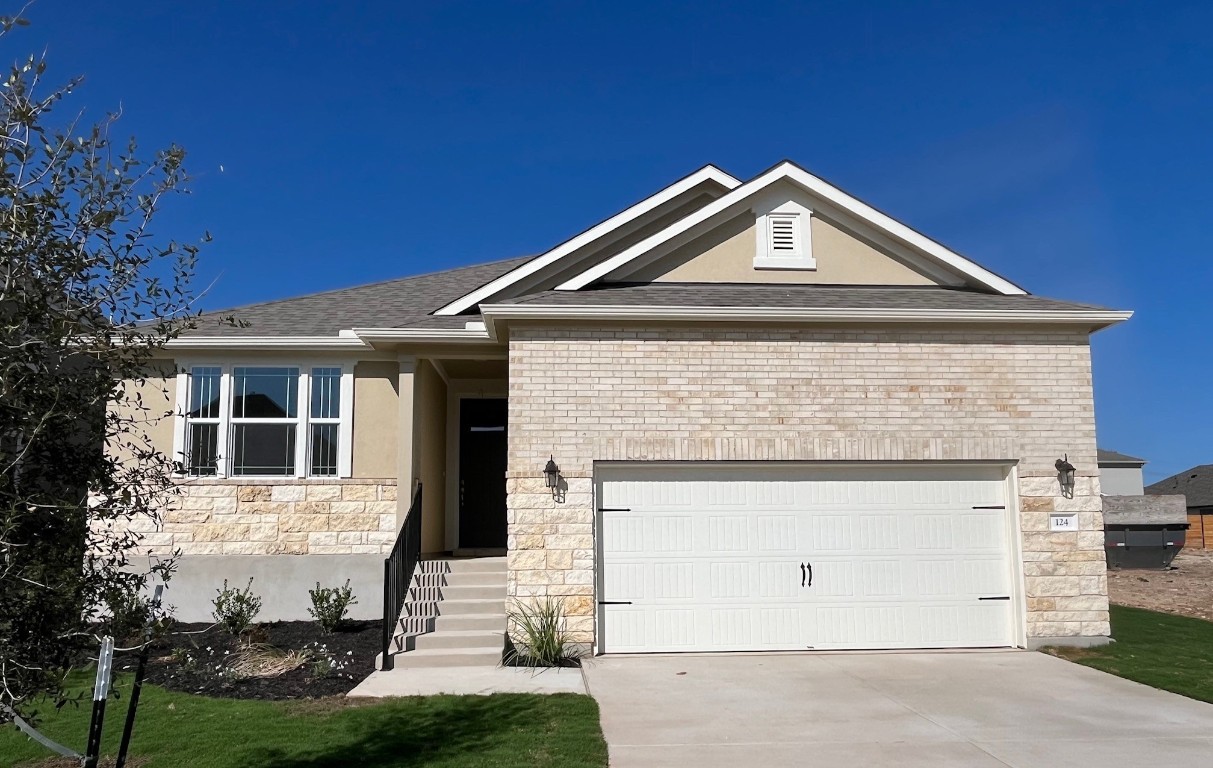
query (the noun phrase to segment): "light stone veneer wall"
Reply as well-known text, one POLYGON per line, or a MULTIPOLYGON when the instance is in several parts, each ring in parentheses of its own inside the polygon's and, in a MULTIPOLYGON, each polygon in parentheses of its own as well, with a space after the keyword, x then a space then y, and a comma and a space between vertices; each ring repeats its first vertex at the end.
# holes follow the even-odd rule
POLYGON ((510 596, 566 595, 570 630, 578 642, 593 643, 595 562, 592 475, 594 461, 828 460, 833 461, 981 460, 1017 463, 1029 645, 1055 639, 1077 642, 1109 635, 1107 592, 1096 452, 1089 342, 1086 332, 1060 328, 786 329, 567 329, 512 326, 509 358, 508 587, 510 596), (1074 498, 1061 498, 1053 462, 1065 453, 1079 469, 1074 498), (553 454, 569 487, 561 504, 543 486, 542 467, 553 454), (1050 511, 1078 512, 1079 532, 1049 533, 1050 511))
POLYGON ((132 528, 143 534, 138 553, 162 557, 178 550, 184 555, 267 555, 378 554, 390 551, 397 534, 397 487, 395 479, 302 480, 298 479, 249 480, 211 480, 202 478, 180 483, 181 495, 172 500, 159 526, 144 518, 132 522, 132 528))

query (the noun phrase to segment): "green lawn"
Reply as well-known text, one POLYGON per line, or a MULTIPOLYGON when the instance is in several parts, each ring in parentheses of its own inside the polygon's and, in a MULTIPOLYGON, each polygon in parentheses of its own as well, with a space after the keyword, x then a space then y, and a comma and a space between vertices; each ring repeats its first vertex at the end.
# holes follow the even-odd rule
POLYGON ((1054 654, 1081 664, 1148 685, 1200 700, 1213 703, 1213 622, 1121 606, 1113 605, 1111 609, 1112 634, 1116 642, 1105 646, 1089 649, 1051 649, 1054 654))
MULTIPOLYGON (((600 728, 597 705, 590 697, 570 694, 548 695, 440 696, 385 700, 369 704, 338 699, 297 702, 271 702, 216 699, 171 692, 152 686, 144 686, 131 752, 143 759, 138 768, 170 768, 181 765, 202 768, 318 768, 342 766, 500 767, 505 766, 607 766, 607 752, 600 728)), ((50 737, 82 752, 87 732, 88 708, 68 708, 45 717, 42 730, 50 737)), ((50 753, 9 725, 0 727, 0 765, 38 765, 50 753)), ((128 699, 124 686, 122 698, 107 707, 105 754, 115 754, 128 699)))

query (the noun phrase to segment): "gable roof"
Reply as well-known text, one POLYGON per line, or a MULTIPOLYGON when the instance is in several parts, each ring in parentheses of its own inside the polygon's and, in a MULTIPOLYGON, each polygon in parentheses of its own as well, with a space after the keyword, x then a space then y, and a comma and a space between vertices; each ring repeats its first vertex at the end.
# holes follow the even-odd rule
POLYGON ((1114 451, 1097 448, 1097 460, 1099 466, 1115 466, 1119 465, 1144 466, 1147 460, 1114 451))
MULTIPOLYGON (((428 318, 433 310, 465 293, 470 285, 482 285, 533 259, 527 256, 307 295, 261 303, 203 314, 199 319, 199 327, 184 335, 184 342, 191 337, 222 337, 227 338, 337 336, 341 331, 359 327, 400 327, 413 324, 428 318), (250 323, 248 328, 236 328, 219 321, 228 316, 250 323)), ((469 317, 451 318, 452 327, 463 327, 469 317)))
POLYGON ((1027 294, 1024 289, 918 232, 789 161, 784 161, 648 238, 566 280, 557 286, 558 290, 576 291, 619 271, 626 265, 658 247, 688 233, 692 233, 716 216, 736 208, 761 191, 780 181, 794 183, 926 258, 937 266, 941 266, 988 290, 1007 295, 1027 294))
POLYGON ((1147 495, 1185 494, 1187 507, 1213 507, 1213 463, 1196 466, 1153 484, 1144 489, 1147 495))
POLYGON ((638 219, 648 213, 707 183, 714 183, 727 190, 733 190, 741 184, 739 180, 709 164, 652 195, 562 243, 513 270, 437 309, 434 314, 441 315, 457 315, 498 294, 527 277, 557 263, 579 249, 638 219))

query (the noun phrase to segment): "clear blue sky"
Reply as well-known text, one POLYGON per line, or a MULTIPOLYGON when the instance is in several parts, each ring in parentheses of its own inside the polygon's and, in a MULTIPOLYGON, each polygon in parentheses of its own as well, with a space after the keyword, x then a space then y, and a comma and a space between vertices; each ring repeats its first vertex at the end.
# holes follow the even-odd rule
POLYGON ((95 116, 122 103, 124 128, 149 148, 175 140, 189 149, 196 191, 161 219, 160 233, 186 239, 210 229, 216 240, 203 253, 210 309, 541 251, 707 162, 746 178, 787 157, 1040 294, 1136 310, 1136 318, 1093 338, 1100 445, 1148 458, 1147 482, 1213 458, 1213 245, 1209 207, 1213 200, 1213 2, 953 3, 609 2, 579 3, 38 1, 27 14, 35 25, 4 42, 9 59, 47 45, 54 76, 86 75, 86 85, 71 102, 95 116))

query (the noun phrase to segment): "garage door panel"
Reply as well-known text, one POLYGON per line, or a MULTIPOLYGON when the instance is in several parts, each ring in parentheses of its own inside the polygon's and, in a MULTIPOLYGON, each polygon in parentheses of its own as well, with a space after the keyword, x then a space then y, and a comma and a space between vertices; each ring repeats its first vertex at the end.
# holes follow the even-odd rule
POLYGON ((643 508, 652 510, 690 507, 695 483, 688 481, 648 479, 650 480, 625 480, 611 483, 609 488, 604 486, 602 492, 603 507, 611 508, 643 508))
POLYGON ((797 516, 793 514, 772 515, 768 514, 758 514, 755 519, 755 526, 757 530, 757 552, 762 553, 780 553, 797 551, 801 546, 797 531, 797 516))
POLYGON ((745 553, 750 550, 750 529, 755 523, 754 516, 750 514, 735 514, 733 515, 711 515, 708 519, 708 550, 714 553, 726 553, 730 552, 745 553))
POLYGON ((652 578, 652 596, 657 600, 689 600, 695 598, 694 587, 694 562, 679 562, 657 563, 651 564, 652 578))
POLYGON ((903 522, 900 516, 894 513, 884 514, 863 514, 857 515, 858 536, 857 541, 860 548, 866 552, 895 551, 901 549, 903 540, 903 522))
POLYGON ((603 651, 696 651, 1003 646, 1011 644, 1011 601, 978 601, 1012 594, 1003 480, 991 469, 929 468, 917 479, 904 467, 884 478, 853 470, 832 470, 825 479, 803 469, 780 472, 768 467, 745 478, 740 471, 698 468, 676 479, 677 470, 648 470, 644 481, 600 482, 603 651), (663 472, 679 488, 662 490, 663 472), (803 566, 812 566, 812 585, 807 585, 803 566))

